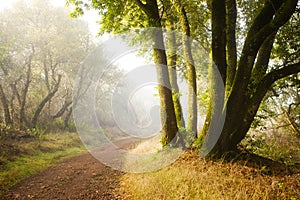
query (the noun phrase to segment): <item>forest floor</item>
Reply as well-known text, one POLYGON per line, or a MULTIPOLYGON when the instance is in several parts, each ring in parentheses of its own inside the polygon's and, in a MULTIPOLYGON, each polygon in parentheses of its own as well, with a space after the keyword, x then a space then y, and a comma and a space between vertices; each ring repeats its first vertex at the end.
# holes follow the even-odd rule
MULTIPOLYGON (((10 188, 8 192, 0 198, 1 200, 18 199, 75 199, 117 199, 122 198, 115 192, 115 188, 119 188, 120 179, 123 174, 121 171, 115 170, 103 164, 98 160, 92 156, 89 152, 85 151, 79 155, 60 162, 53 166, 22 181, 10 188)), ((115 143, 120 148, 124 149, 131 148, 135 145, 134 141, 126 139, 121 139, 113 143, 115 143)), ((108 156, 114 152, 109 149, 102 150, 102 153, 108 156)))
MULTIPOLYGON (((186 199, 291 199, 293 200, 300 199, 300 168, 296 166, 291 167, 266 159, 247 154, 242 154, 233 161, 227 162, 216 162, 203 160, 193 151, 187 151, 184 155, 171 165, 161 170, 149 173, 133 174, 120 172, 104 165, 87 152, 61 162, 20 182, 12 187, 5 195, 0 198, 4 200, 15 199, 96 199, 102 200, 111 199, 186 199)), ((118 141, 118 146, 123 148, 131 145, 127 140, 118 141)))
POLYGON ((6 195, 2 197, 3 200, 14 199, 79 199, 118 199, 118 196, 114 193, 114 188, 118 188, 119 179, 122 175, 122 172, 114 170, 109 167, 105 166, 88 153, 83 154, 69 159, 49 168, 42 172, 32 176, 29 178, 24 180, 12 187, 6 195))

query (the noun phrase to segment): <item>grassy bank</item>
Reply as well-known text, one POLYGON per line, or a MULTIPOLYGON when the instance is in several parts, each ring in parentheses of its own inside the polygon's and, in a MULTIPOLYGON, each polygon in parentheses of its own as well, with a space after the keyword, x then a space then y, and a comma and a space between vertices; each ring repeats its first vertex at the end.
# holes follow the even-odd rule
POLYGON ((83 147, 79 138, 76 133, 52 133, 50 134, 45 134, 38 137, 17 139, 6 139, 0 140, 0 195, 6 191, 12 186, 25 178, 58 162, 69 157, 76 155, 83 151, 83 147))
POLYGON ((300 199, 300 169, 295 167, 288 167, 277 163, 267 162, 258 158, 244 158, 238 161, 228 163, 224 162, 218 162, 206 161, 202 159, 194 152, 187 152, 177 161, 170 166, 166 168, 156 172, 140 174, 127 174, 122 178, 121 187, 119 192, 127 199, 142 200, 152 199, 153 200, 193 199, 214 200, 218 199, 223 200, 262 199, 262 200, 285 199, 289 199, 293 200, 300 199))

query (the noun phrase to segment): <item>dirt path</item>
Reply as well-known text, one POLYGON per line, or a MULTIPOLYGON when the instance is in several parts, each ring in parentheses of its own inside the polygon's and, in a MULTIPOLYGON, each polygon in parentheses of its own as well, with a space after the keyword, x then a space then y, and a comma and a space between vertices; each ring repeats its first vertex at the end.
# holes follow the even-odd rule
MULTIPOLYGON (((110 199, 123 199, 116 191, 116 188, 119 188, 119 181, 123 174, 122 172, 113 169, 102 164, 87 152, 79 156, 68 159, 33 176, 23 181, 11 188, 9 192, 4 197, 0 198, 4 200, 15 199, 56 199, 68 199, 73 200, 78 199, 99 199, 103 200, 110 199)), ((132 145, 132 141, 125 140, 117 141, 119 148, 127 148, 132 145)))

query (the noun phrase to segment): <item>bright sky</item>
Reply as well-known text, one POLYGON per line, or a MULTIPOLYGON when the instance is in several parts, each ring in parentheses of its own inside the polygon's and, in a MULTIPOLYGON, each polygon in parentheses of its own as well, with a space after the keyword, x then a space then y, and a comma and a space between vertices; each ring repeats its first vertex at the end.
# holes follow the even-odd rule
MULTIPOLYGON (((97 20, 99 20, 99 17, 96 11, 92 10, 88 10, 90 11, 86 11, 83 17, 81 18, 88 22, 89 26, 89 28, 93 36, 96 36, 97 32, 98 34, 99 25, 97 24, 97 20)), ((19 1, 17 0, 0 0, 0 11, 6 8, 11 8, 15 2, 19 1)), ((51 0, 51 3, 55 6, 65 7, 65 0, 51 0)), ((30 2, 30 0, 26 0, 24 1, 30 2)))

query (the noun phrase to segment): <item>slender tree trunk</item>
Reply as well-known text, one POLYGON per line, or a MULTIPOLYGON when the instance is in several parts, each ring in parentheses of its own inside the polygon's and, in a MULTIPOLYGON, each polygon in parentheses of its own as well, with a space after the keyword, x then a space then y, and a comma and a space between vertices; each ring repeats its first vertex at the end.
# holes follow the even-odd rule
POLYGON ((0 85, 0 96, 1 102, 3 106, 4 114, 5 123, 7 126, 12 125, 13 122, 11 116, 10 112, 9 107, 8 101, 4 92, 2 85, 0 85))
POLYGON ((170 25, 167 27, 171 27, 168 31, 168 62, 169 70, 170 82, 172 89, 173 99, 175 111, 177 122, 177 126, 180 127, 185 127, 185 123, 182 111, 182 109, 180 101, 180 93, 177 80, 177 71, 176 67, 177 63, 177 46, 176 38, 173 26, 174 26, 173 22, 170 22, 170 25))
POLYGON ((152 34, 153 42, 153 51, 154 61, 156 65, 157 76, 158 80, 158 90, 160 98, 160 104, 162 124, 162 143, 164 146, 170 143, 174 139, 177 134, 178 130, 177 122, 175 112, 172 96, 171 85, 170 86, 169 74, 167 64, 167 59, 163 37, 163 34, 161 22, 161 18, 159 12, 158 5, 156 0, 146 0, 146 3, 144 3, 139 0, 134 0, 137 4, 145 13, 148 17, 149 21, 149 27, 155 27, 152 34))
POLYGON ((65 129, 69 127, 69 122, 72 115, 72 110, 73 112, 72 106, 69 111, 68 111, 66 116, 64 120, 64 127, 65 129))
POLYGON ((23 129, 25 128, 26 119, 25 108, 26 104, 27 96, 28 93, 31 80, 32 66, 32 62, 33 56, 35 52, 35 50, 33 46, 32 47, 32 52, 29 58, 27 65, 27 69, 25 83, 22 93, 21 97, 20 114, 20 128, 23 129))
POLYGON ((183 31, 182 40, 184 50, 184 54, 186 65, 187 70, 188 88, 188 117, 187 130, 193 132, 193 133, 196 139, 197 137, 197 89, 196 72, 193 55, 192 56, 192 51, 190 35, 190 27, 187 15, 183 5, 182 6, 179 2, 177 5, 178 7, 181 25, 183 31))
POLYGON ((163 44, 163 34, 161 29, 156 29, 154 35, 154 59, 155 61, 158 80, 159 85, 158 86, 158 91, 160 96, 161 118, 163 123, 162 126, 163 140, 162 138, 163 145, 169 144, 175 137, 178 131, 177 123, 174 106, 171 88, 168 71, 167 64, 167 60, 165 50, 161 49, 157 49, 157 47, 161 47, 163 44))

